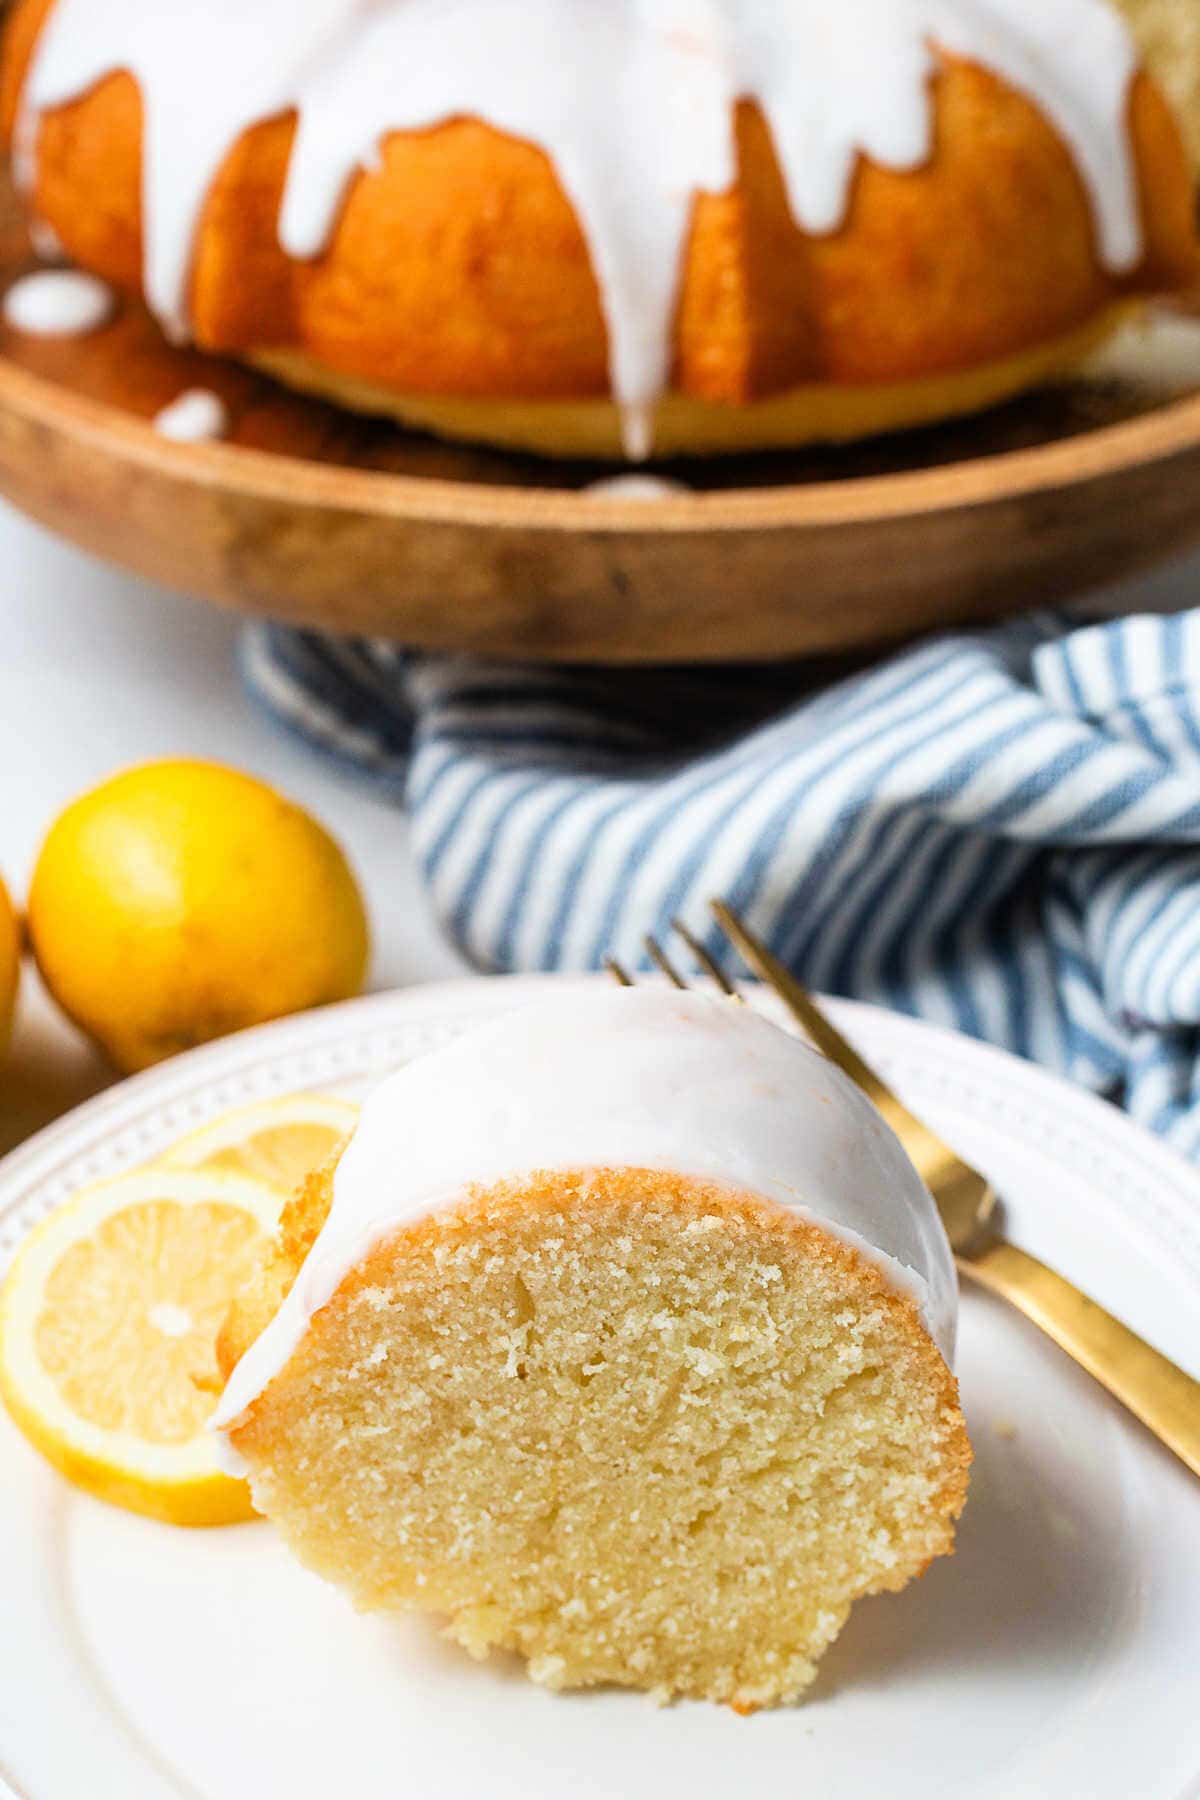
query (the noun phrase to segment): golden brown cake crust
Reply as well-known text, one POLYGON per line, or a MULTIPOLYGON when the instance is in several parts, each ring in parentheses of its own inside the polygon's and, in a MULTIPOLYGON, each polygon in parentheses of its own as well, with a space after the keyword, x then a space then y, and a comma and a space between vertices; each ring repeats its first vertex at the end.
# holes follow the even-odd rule
POLYGON ((1196 178, 1200 181, 1200 10, 1193 0, 1115 0, 1130 23, 1149 70, 1176 107, 1196 178))
MULTIPOLYGON (((738 111, 739 181, 731 193, 697 198, 675 331, 674 391, 708 401, 744 402, 815 382, 854 384, 907 381, 993 362, 1076 331, 1126 293, 1180 287, 1196 270, 1190 184, 1177 128, 1157 87, 1140 76, 1130 106, 1147 249, 1143 265, 1130 280, 1114 280, 1099 264, 1087 196, 1067 149, 1033 104, 982 68, 944 56, 936 85, 936 152, 929 166, 913 174, 860 164, 846 227, 829 237, 808 237, 792 221, 767 127, 751 104, 738 111)), ((608 394, 607 348, 598 295, 581 232, 547 157, 471 118, 387 138, 379 168, 355 177, 327 252, 310 262, 291 262, 278 245, 275 226, 295 123, 286 115, 252 126, 230 152, 205 206, 193 265, 191 307, 197 342, 216 351, 290 350, 349 378, 403 393, 477 398, 580 399, 608 394)), ((132 77, 118 73, 43 119, 36 157, 35 205, 80 264, 133 293, 141 292, 140 97, 132 77)), ((53 0, 19 0, 6 40, 0 82, 4 129, 10 134, 24 69, 53 0)))
MULTIPOLYGON (((951 1548, 972 1457, 952 1376, 907 1298, 858 1250, 777 1205, 706 1180, 633 1167, 547 1171, 493 1185, 386 1234, 349 1270, 284 1365, 229 1431, 250 1472, 255 1499, 307 1567, 347 1588, 359 1606, 429 1610, 473 1656, 504 1646, 527 1658, 533 1678, 559 1688, 610 1682, 723 1701, 743 1711, 798 1697, 858 1596, 898 1589, 951 1548)), ((317 1175, 289 1208, 279 1251, 228 1321, 220 1352, 227 1371, 277 1305, 328 1209, 330 1171, 317 1175)))
MULTIPOLYGON (((662 1192, 675 1196, 681 1220, 694 1216, 696 1208, 777 1236, 781 1246, 789 1242, 810 1245, 823 1263, 842 1267, 903 1325, 904 1334, 924 1343, 928 1338, 913 1301, 897 1292, 878 1268, 850 1245, 774 1203, 693 1178, 622 1169, 587 1171, 589 1189, 604 1198, 637 1205, 624 1191, 629 1175, 646 1174, 662 1192)), ((222 1378, 227 1381, 236 1365, 278 1311, 329 1216, 339 1153, 308 1177, 285 1206, 275 1238, 257 1274, 232 1304, 217 1339, 217 1361, 222 1378)), ((487 1189, 468 1189, 457 1204, 418 1218, 372 1249, 342 1283, 330 1306, 334 1310, 377 1279, 377 1263, 401 1254, 419 1254, 423 1246, 470 1231, 478 1216, 500 1217, 558 1208, 581 1172, 555 1171, 534 1174, 487 1189)), ((956 1516, 965 1498, 970 1455, 964 1432, 962 1454, 955 1459, 956 1474, 943 1498, 951 1516, 956 1516)), ((942 1404, 957 1410, 959 1389, 952 1373, 934 1352, 942 1373, 942 1404)))
POLYGON ((268 1252, 252 1280, 232 1304, 217 1339, 217 1361, 222 1380, 227 1380, 237 1362, 268 1324, 291 1287, 304 1260, 322 1228, 332 1205, 334 1173, 341 1152, 310 1174, 286 1204, 268 1252))
MULTIPOLYGON (((271 1320, 294 1283, 332 1208, 335 1173, 342 1150, 311 1173, 286 1203, 269 1250, 253 1279, 231 1305, 217 1341, 217 1360, 222 1379, 227 1381, 235 1366, 271 1320)), ((911 1317, 912 1329, 924 1336, 913 1302, 895 1292, 878 1268, 848 1245, 777 1205, 691 1178, 681 1177, 677 1183, 682 1211, 691 1213, 696 1193, 702 1191, 706 1206, 733 1219, 752 1220, 757 1227, 779 1233, 782 1238, 819 1239, 823 1255, 843 1262, 888 1305, 911 1317)), ((552 1171, 482 1190, 467 1189, 458 1204, 419 1218, 396 1234, 407 1246, 467 1228, 477 1208, 500 1212, 561 1205, 564 1184, 570 1185, 570 1172, 552 1171)), ((345 1286, 370 1284, 370 1257, 366 1258, 345 1286)), ((670 1192, 674 1178, 656 1172, 654 1179, 670 1192)), ((957 1400, 957 1386, 947 1370, 948 1394, 957 1400)), ((381 1252, 391 1255, 391 1239, 381 1252)))
MULTIPOLYGON (((654 425, 654 452, 657 457, 702 457, 791 447, 809 443, 843 443, 976 413, 1030 389, 1070 375, 1146 303, 1126 300, 1107 309, 1079 330, 998 361, 899 383, 841 384, 814 382, 734 406, 673 392, 657 405, 654 425)), ((247 359, 288 386, 360 413, 387 418, 440 436, 558 457, 618 460, 625 455, 621 409, 609 398, 509 400, 408 394, 336 373, 312 357, 286 351, 248 353, 247 359)))

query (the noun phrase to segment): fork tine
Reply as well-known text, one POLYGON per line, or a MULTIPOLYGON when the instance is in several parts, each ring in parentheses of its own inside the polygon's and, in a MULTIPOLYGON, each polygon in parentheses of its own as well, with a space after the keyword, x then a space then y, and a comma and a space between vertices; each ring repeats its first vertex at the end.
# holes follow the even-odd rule
POLYGON ((753 971, 773 989, 795 1017, 818 1050, 840 1067, 881 1109, 887 1104, 898 1105, 889 1089, 836 1028, 797 979, 744 924, 737 914, 721 901, 713 900, 711 909, 719 924, 753 971))
POLYGON ((622 987, 630 987, 634 985, 632 978, 619 961, 611 957, 607 957, 604 965, 606 969, 622 987))
POLYGON ((980 1212, 980 1192, 989 1192, 982 1176, 972 1169, 923 1122, 910 1111, 876 1071, 854 1049, 794 975, 767 948, 723 902, 713 900, 711 907, 720 925, 753 970, 769 985, 802 1027, 815 1047, 855 1082, 901 1138, 909 1155, 933 1192, 947 1222, 952 1243, 962 1242, 957 1214, 948 1214, 950 1190, 967 1178, 966 1202, 968 1222, 973 1232, 991 1206, 980 1212))
POLYGON ((686 991, 688 984, 671 961, 667 954, 652 936, 646 936, 643 941, 645 949, 655 964, 675 988, 686 991))
POLYGON ((742 1003, 743 997, 705 947, 682 921, 675 917, 672 921, 672 927, 695 959, 724 995, 742 1003))
POLYGON ((935 1200, 960 1270, 1015 1306, 1111 1392, 1193 1471, 1200 1475, 1200 1433, 1196 1428, 1200 1384, 1048 1267, 1002 1238, 995 1223, 996 1193, 988 1181, 911 1112, 847 1042, 804 987, 726 905, 714 899, 710 906, 723 930, 753 970, 772 988, 818 1047, 871 1098, 900 1139, 935 1200))

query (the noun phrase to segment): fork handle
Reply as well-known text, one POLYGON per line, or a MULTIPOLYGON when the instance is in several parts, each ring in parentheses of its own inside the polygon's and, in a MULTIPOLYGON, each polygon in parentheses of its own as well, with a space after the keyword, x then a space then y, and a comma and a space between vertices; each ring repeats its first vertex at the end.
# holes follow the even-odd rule
POLYGON ((1200 1473, 1200 1381, 1196 1381, 1068 1281, 1030 1254, 999 1240, 972 1257, 958 1258, 960 1272, 1017 1307, 1091 1374, 1196 1474, 1200 1473))

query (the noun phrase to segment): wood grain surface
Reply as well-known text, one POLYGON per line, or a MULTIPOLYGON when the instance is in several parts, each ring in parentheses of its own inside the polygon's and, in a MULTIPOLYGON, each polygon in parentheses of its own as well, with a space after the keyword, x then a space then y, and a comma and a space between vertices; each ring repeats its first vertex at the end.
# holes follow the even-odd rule
MULTIPOLYGON (((1143 569, 1200 539, 1200 392, 1167 399, 1152 383, 1113 379, 1067 385, 964 423, 839 450, 682 464, 665 469, 693 491, 656 502, 600 500, 581 491, 604 470, 453 446, 297 397, 242 367, 169 345, 141 306, 124 302, 109 326, 82 339, 36 339, 0 326, 0 491, 33 517, 97 554, 150 578, 256 615, 487 655, 640 662, 782 657, 861 648, 946 623, 992 618, 1143 569), (157 410, 193 384, 219 390, 234 420, 228 443, 186 447, 165 442, 148 424, 157 410)), ((0 195, 0 287, 34 265, 19 214, 7 188, 0 195)))

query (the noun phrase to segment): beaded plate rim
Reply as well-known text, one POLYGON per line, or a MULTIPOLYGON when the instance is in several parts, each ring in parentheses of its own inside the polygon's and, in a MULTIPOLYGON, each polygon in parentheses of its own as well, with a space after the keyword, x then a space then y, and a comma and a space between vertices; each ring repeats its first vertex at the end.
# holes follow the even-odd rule
MULTIPOLYGON (((0 1272, 28 1231, 77 1187, 122 1173, 158 1154, 178 1137, 233 1106, 284 1093, 370 1082, 488 1018, 554 991, 584 990, 602 976, 522 976, 464 978, 376 994, 242 1032, 116 1084, 46 1128, 0 1161, 0 1272)), ((1200 1171, 1106 1102, 1010 1054, 943 1028, 861 1002, 827 1000, 832 1015, 902 1091, 965 1116, 978 1116, 1006 1134, 1036 1130, 1041 1154, 1090 1182, 1099 1205, 1127 1223, 1132 1219, 1158 1252, 1200 1284, 1200 1171)), ((779 1012, 773 997, 751 986, 747 990, 764 1011, 779 1012)))

